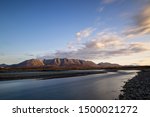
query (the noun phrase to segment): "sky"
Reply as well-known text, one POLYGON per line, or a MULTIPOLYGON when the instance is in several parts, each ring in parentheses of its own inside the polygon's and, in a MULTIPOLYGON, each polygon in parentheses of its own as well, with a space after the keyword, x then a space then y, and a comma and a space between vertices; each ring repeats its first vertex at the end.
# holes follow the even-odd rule
POLYGON ((7 64, 13 64, 21 62, 28 59, 36 58, 40 59, 63 58, 73 58, 77 59, 90 60, 96 63, 105 62, 117 63, 123 65, 150 65, 150 0, 0 0, 0 64, 4 63, 7 64))

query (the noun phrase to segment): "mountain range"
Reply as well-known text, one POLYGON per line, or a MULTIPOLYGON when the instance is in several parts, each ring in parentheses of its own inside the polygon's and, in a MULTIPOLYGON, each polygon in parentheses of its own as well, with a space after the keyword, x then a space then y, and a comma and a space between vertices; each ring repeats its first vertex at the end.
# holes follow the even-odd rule
POLYGON ((122 65, 116 64, 111 63, 105 62, 106 63, 102 62, 98 64, 100 66, 104 68, 111 67, 120 67, 122 65))
POLYGON ((56 58, 52 59, 46 59, 42 60, 38 59, 32 59, 26 60, 22 62, 17 64, 9 65, 9 66, 5 64, 0 64, 1 69, 3 67, 58 67, 73 68, 71 67, 80 68, 92 68, 103 67, 101 68, 110 67, 117 67, 121 66, 117 64, 105 63, 101 63, 97 64, 91 61, 88 61, 76 59, 60 58, 56 58))

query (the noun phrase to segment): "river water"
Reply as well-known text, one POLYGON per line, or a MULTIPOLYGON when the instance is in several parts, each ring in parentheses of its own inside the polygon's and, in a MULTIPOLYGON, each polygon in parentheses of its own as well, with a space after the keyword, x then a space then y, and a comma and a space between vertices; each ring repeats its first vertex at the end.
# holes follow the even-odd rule
POLYGON ((1 81, 0 82, 0 99, 12 99, 25 100, 29 99, 38 100, 44 99, 42 100, 112 100, 117 99, 123 86, 125 81, 132 78, 136 75, 136 70, 121 70, 117 72, 111 72, 100 74, 94 74, 85 76, 81 76, 66 78, 49 79, 45 80, 37 80, 33 79, 21 80, 1 81))

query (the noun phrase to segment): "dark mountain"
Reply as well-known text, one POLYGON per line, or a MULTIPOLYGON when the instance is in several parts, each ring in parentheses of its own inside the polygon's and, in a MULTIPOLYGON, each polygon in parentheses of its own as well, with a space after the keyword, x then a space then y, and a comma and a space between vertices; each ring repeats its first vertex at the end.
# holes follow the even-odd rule
POLYGON ((60 58, 56 58, 54 59, 46 59, 42 60, 36 59, 32 59, 24 61, 18 64, 12 65, 12 67, 55 67, 60 68, 58 67, 73 68, 78 68, 83 67, 81 68, 86 67, 98 67, 98 65, 91 61, 89 61, 74 59, 60 58))
MULTIPOLYGON (((121 65, 109 63, 102 63, 104 62, 97 64, 93 63, 95 62, 82 60, 76 59, 60 58, 55 58, 53 59, 46 59, 42 60, 38 59, 32 59, 24 61, 18 64, 11 65, 10 67, 28 67, 26 68, 31 67, 45 67, 57 69, 62 68, 76 68, 74 69, 83 68, 105 68, 114 67, 118 67, 121 65)), ((5 65, 6 64, 2 64, 0 67, 4 67, 5 65)))
POLYGON ((101 67, 103 68, 116 67, 120 67, 122 65, 110 63, 106 62, 104 63, 102 62, 98 64, 100 68, 101 67))

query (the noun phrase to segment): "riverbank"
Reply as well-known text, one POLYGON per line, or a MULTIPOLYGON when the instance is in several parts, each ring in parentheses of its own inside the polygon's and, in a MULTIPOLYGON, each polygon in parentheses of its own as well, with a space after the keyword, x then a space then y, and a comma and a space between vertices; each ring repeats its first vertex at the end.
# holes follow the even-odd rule
POLYGON ((150 69, 146 69, 148 70, 141 70, 141 72, 140 72, 133 78, 126 82, 124 86, 123 87, 122 94, 119 95, 119 99, 122 100, 150 100, 150 69))

